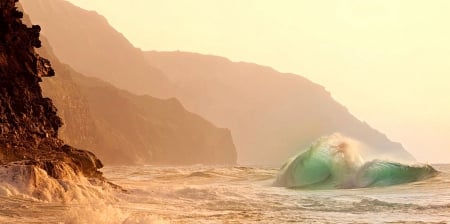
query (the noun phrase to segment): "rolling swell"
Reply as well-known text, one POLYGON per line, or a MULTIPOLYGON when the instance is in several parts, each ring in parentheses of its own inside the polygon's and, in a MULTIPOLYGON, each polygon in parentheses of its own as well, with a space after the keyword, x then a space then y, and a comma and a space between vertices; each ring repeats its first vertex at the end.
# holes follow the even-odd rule
POLYGON ((356 180, 357 180, 357 187, 387 186, 418 181, 434 176, 437 172, 434 168, 429 165, 406 165, 394 162, 383 161, 379 160, 376 160, 365 163, 358 172, 356 180))
POLYGON ((388 186, 422 180, 433 176, 438 173, 434 168, 429 165, 417 164, 409 165, 391 161, 379 160, 378 159, 366 162, 360 153, 359 147, 351 140, 338 134, 335 134, 330 136, 321 138, 315 142, 305 151, 301 153, 289 161, 281 168, 274 185, 293 188, 331 189, 336 188, 358 188, 388 186))

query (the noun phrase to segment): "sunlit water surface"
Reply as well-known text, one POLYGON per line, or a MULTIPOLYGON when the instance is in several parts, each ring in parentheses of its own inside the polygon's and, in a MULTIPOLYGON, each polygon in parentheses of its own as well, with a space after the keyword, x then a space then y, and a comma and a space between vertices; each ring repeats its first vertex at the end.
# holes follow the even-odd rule
POLYGON ((315 190, 290 189, 271 186, 279 169, 262 167, 217 167, 197 166, 187 167, 121 166, 107 167, 102 170, 107 178, 128 191, 124 193, 105 190, 104 200, 70 202, 64 203, 43 202, 24 195, 0 192, 0 223, 445 223, 450 222, 450 165, 434 165, 441 173, 435 177, 424 181, 388 187, 355 189, 315 190))

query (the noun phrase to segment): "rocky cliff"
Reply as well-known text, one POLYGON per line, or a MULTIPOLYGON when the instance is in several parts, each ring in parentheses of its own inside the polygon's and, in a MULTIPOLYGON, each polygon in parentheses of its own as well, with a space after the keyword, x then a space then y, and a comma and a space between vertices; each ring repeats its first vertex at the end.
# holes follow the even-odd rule
POLYGON ((48 60, 39 56, 33 49, 42 46, 39 37, 40 27, 36 25, 28 27, 22 23, 23 13, 18 10, 16 6, 17 0, 1 0, 0 5, 0 129, 0 164, 4 167, 19 165, 28 167, 32 170, 36 167, 45 171, 50 176, 57 179, 66 178, 69 168, 72 173, 81 174, 89 178, 103 179, 101 173, 97 170, 103 166, 95 155, 89 152, 71 147, 58 138, 58 130, 62 124, 61 120, 57 115, 56 109, 51 100, 43 97, 39 83, 45 77, 55 76, 48 60))

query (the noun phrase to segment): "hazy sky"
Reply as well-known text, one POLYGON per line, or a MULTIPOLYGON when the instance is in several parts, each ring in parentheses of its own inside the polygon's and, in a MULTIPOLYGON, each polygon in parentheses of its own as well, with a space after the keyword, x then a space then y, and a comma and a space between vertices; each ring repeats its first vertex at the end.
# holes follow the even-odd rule
POLYGON ((419 160, 425 162, 450 162, 450 28, 450 0, 421 1, 401 0, 283 0, 119 0, 69 0, 83 8, 94 10, 107 17, 108 21, 137 47, 147 50, 180 50, 225 56, 234 61, 246 61, 270 66, 280 71, 296 73, 326 87, 338 101, 345 105, 355 116, 388 135, 392 140, 401 142, 419 160))

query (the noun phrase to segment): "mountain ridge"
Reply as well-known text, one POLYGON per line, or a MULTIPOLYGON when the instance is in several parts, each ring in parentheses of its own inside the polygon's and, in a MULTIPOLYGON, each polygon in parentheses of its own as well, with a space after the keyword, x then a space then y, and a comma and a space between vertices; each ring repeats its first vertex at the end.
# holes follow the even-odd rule
POLYGON ((160 98, 167 98, 171 96, 168 93, 171 85, 163 74, 159 71, 146 63, 141 51, 133 46, 121 33, 111 29, 98 30, 97 24, 101 24, 101 27, 110 27, 108 20, 96 12, 84 10, 66 1, 55 0, 51 2, 39 0, 25 0, 21 3, 33 21, 38 21, 45 20, 51 22, 42 27, 42 32, 48 39, 54 48, 54 52, 63 63, 69 64, 77 71, 89 77, 97 77, 112 84, 121 89, 128 89, 133 88, 134 92, 138 94, 148 94, 160 98), (51 10, 52 14, 39 14, 34 12, 51 10), (123 79, 120 77, 127 74, 133 74, 133 78, 123 79), (53 38, 62 33, 66 34, 64 39, 53 38), (98 33, 102 35, 91 36, 86 34, 91 33, 98 33), (48 29, 56 25, 59 29, 48 29))
POLYGON ((43 47, 40 51, 41 55, 51 58, 58 76, 51 80, 44 80, 42 86, 44 94, 51 97, 60 110, 60 114, 65 124, 60 134, 68 142, 79 147, 91 148, 106 164, 152 164, 175 165, 206 164, 234 164, 236 160, 236 154, 232 138, 227 129, 219 128, 197 115, 187 111, 176 98, 160 99, 144 95, 136 95, 124 90, 119 89, 108 83, 97 78, 87 77, 73 70, 70 66, 62 64, 52 52, 47 40, 43 37, 43 47), (170 129, 173 125, 178 126, 177 130, 170 129), (196 157, 191 156, 198 153, 196 157))
MULTIPOLYGON (((167 52, 149 51, 145 53, 150 63, 165 73, 174 84, 177 95, 189 110, 196 112, 222 126, 229 127, 234 134, 238 130, 242 132, 237 135, 233 135, 238 148, 246 145, 246 141, 256 142, 260 138, 251 133, 261 128, 269 130, 260 134, 267 143, 272 136, 280 140, 273 141, 266 151, 277 151, 279 147, 291 149, 289 153, 280 153, 284 155, 278 157, 280 163, 283 157, 290 157, 320 136, 339 132, 359 140, 369 145, 373 152, 377 151, 381 154, 396 154, 406 159, 413 159, 411 155, 404 150, 400 143, 390 141, 387 136, 369 126, 366 122, 361 122, 349 112, 347 108, 336 102, 325 88, 301 76, 290 73, 281 73, 270 67, 246 62, 234 62, 224 57, 179 51, 167 52), (251 124, 244 125, 236 118, 234 122, 225 119, 226 114, 237 114, 251 119, 260 118, 251 124), (197 91, 196 83, 207 83, 212 88, 197 91), (215 96, 206 103, 202 95, 215 96), (233 102, 234 107, 227 107, 227 102, 233 102), (252 140, 241 140, 243 135, 252 140), (245 127, 253 124, 253 130, 245 127), (295 127, 294 123, 305 128, 295 127), (217 90, 225 85, 226 89, 217 90), (283 119, 290 116, 291 120, 283 119), (220 113, 226 109, 230 111, 220 113), (303 139, 299 142, 296 138, 303 139)), ((255 149, 246 155, 249 160, 255 155, 264 154, 255 149)), ((277 155, 269 153, 264 159, 277 157, 277 155)), ((261 144, 262 148, 268 144, 261 144)))
MULTIPOLYGON (((139 57, 144 55, 147 64, 160 74, 164 75, 170 86, 162 92, 149 86, 144 91, 150 95, 172 97, 179 98, 182 103, 188 110, 200 115, 220 127, 230 128, 239 155, 238 162, 242 163, 259 164, 263 163, 280 164, 316 139, 321 136, 339 132, 360 140, 368 145, 374 153, 385 155, 393 154, 397 157, 409 159, 413 158, 400 144, 390 141, 386 136, 355 117, 343 106, 334 100, 325 88, 297 75, 278 72, 272 68, 251 63, 238 62, 236 63, 222 57, 204 56, 189 54, 177 55, 171 58, 174 53, 138 52, 139 57)), ((41 10, 33 10, 35 18, 39 18, 39 22, 45 23, 53 39, 65 40, 63 33, 54 33, 58 29, 58 25, 49 20, 60 13, 41 6, 41 10)), ((115 30, 104 24, 97 24, 96 32, 79 34, 89 38, 88 41, 98 41, 102 30, 115 30)), ((72 7, 73 11, 79 14, 71 20, 79 22, 88 19, 82 16, 80 7, 72 7)), ((101 47, 93 50, 102 50, 115 55, 117 49, 109 50, 101 47)), ((61 1, 37 0, 44 4, 57 4, 61 1)), ((82 47, 87 40, 79 39, 76 45, 82 47)), ((139 93, 133 88, 121 86, 131 92, 139 93)), ((80 52, 90 52, 90 48, 83 47, 80 52)), ((75 54, 75 51, 67 51, 63 54, 75 54)), ((84 32, 81 28, 71 32, 84 32)), ((147 73, 147 76, 152 76, 156 73, 147 73)), ((72 65, 80 62, 67 62, 72 65)), ((72 27, 76 28, 79 24, 75 23, 72 27)), ((113 59, 109 64, 114 63, 113 59)))

